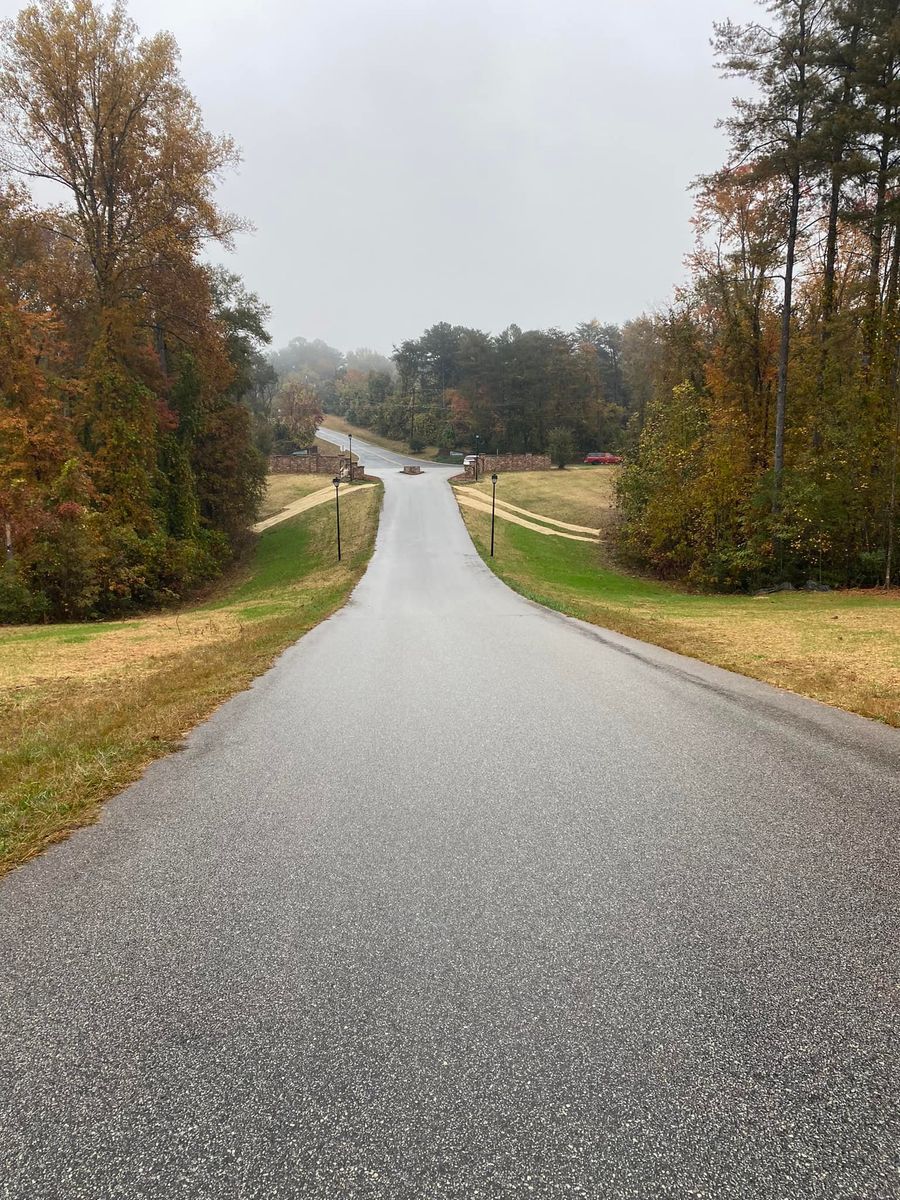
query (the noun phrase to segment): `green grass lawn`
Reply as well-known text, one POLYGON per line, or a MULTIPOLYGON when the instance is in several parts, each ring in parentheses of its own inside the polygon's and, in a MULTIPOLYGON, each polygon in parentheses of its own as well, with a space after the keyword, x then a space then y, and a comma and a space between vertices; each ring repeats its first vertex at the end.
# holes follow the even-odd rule
MULTIPOLYGON (((532 600, 587 621, 765 681, 900 727, 900 592, 847 590, 828 593, 782 593, 766 597, 697 594, 629 574, 615 566, 602 545, 547 537, 504 521, 497 521, 495 559, 489 559, 490 516, 461 505, 462 514, 480 554, 506 583, 532 600)), ((589 478, 582 484, 572 482, 588 473, 544 473, 538 485, 524 475, 501 475, 498 488, 509 501, 559 519, 572 519, 577 510, 570 494, 573 488, 594 489, 589 478), (552 489, 562 474, 560 504, 555 504, 552 489), (542 490, 542 507, 538 511, 535 485, 542 490)))
POLYGON ((101 803, 137 777, 151 760, 176 748, 188 730, 265 669, 282 650, 342 605, 363 573, 373 549, 382 492, 380 487, 341 497, 343 563, 336 563, 333 507, 318 507, 271 528, 258 538, 253 556, 203 603, 129 620, 82 625, 8 626, 0 628, 0 873, 95 817, 101 803))

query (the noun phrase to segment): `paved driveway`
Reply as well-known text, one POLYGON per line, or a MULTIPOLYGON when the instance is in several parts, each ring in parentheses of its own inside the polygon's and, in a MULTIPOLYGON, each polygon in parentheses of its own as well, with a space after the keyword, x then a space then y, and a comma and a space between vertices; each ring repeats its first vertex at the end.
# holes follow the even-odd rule
POLYGON ((898 1195, 897 927, 900 742, 897 732, 538 609, 498 583, 475 555, 441 468, 404 478, 393 455, 353 441, 368 469, 383 473, 387 495, 375 558, 348 606, 289 650, 271 671, 192 734, 184 751, 154 765, 143 780, 108 805, 101 820, 0 883, 0 1197, 45 1198, 528 1197, 888 1200, 898 1195))

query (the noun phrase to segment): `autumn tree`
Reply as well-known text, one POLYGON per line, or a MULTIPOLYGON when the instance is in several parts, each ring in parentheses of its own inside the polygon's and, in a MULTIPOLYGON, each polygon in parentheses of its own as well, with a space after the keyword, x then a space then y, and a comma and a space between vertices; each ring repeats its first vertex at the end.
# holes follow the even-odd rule
POLYGON ((0 109, 3 139, 2 161, 6 168, 27 177, 52 180, 70 193, 80 240, 93 270, 97 309, 101 312, 143 298, 148 274, 171 255, 191 255, 207 240, 227 241, 236 222, 220 213, 213 198, 218 173, 238 160, 232 141, 206 132, 199 109, 179 76, 177 47, 170 33, 143 39, 121 0, 107 9, 94 0, 44 0, 23 9, 16 19, 5 23, 0 58, 0 109))
POLYGON ((771 23, 718 27, 720 65, 754 83, 752 99, 738 102, 727 126, 732 139, 729 163, 699 187, 691 280, 681 291, 687 302, 681 336, 670 323, 656 319, 629 356, 629 375, 649 391, 648 423, 624 475, 625 542, 631 554, 663 571, 722 586, 750 586, 764 581, 815 578, 844 583, 889 582, 896 552, 900 421, 900 330, 897 319, 900 213, 897 202, 900 5, 896 0, 787 0, 767 5, 771 23), (664 464, 690 464, 676 494, 664 464), (687 427, 698 430, 687 455, 681 436, 687 427), (678 368, 689 340, 695 348, 678 368))
POLYGON ((10 474, 10 524, 20 532, 16 568, 37 609, 70 618, 168 599, 215 575, 241 541, 259 500, 263 472, 243 395, 270 369, 262 358, 267 310, 235 277, 204 265, 199 252, 211 242, 227 243, 238 222, 218 210, 213 193, 221 171, 237 160, 232 142, 210 134, 179 72, 177 46, 169 33, 143 38, 120 0, 106 7, 95 0, 39 0, 2 25, 0 37, 0 166, 24 180, 50 180, 69 201, 39 211, 20 187, 0 192, 0 259, 6 290, 0 298, 3 331, 2 470, 10 474))
POLYGON ((311 445, 324 415, 317 395, 314 389, 297 377, 291 376, 281 382, 275 397, 275 407, 279 423, 283 426, 294 448, 311 445))
POLYGON ((37 364, 45 321, 25 314, 0 292, 0 528, 7 557, 12 558, 22 540, 43 521, 45 492, 75 449, 51 391, 51 385, 37 364))
POLYGON ((732 157, 726 171, 748 168, 760 182, 775 180, 782 185, 785 221, 782 307, 775 412, 773 467, 773 505, 777 508, 784 465, 784 449, 794 278, 800 223, 800 207, 805 165, 811 154, 810 113, 822 90, 822 80, 816 55, 827 0, 774 0, 769 7, 774 20, 771 28, 755 22, 740 27, 728 22, 716 26, 715 47, 723 74, 748 79, 754 86, 753 97, 735 99, 733 114, 723 122, 732 142, 732 157))

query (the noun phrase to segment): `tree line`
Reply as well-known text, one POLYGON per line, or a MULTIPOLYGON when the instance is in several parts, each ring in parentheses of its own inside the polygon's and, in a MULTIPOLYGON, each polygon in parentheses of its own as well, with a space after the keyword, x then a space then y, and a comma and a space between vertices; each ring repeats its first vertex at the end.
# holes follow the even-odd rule
POLYGON ((3 25, 0 34, 0 439, 0 520, 5 552, 0 578, 0 620, 74 619, 117 613, 180 596, 215 578, 241 545, 264 487, 264 461, 254 443, 253 397, 275 378, 264 356, 267 310, 235 275, 203 264, 202 247, 228 244, 241 223, 215 205, 215 182, 238 158, 233 143, 209 133, 179 71, 177 45, 168 33, 143 39, 120 1, 107 8, 94 0, 40 0, 3 25), (60 201, 38 206, 28 184, 39 179, 60 201))
POLYGON ((696 244, 689 283, 654 322, 657 349, 646 421, 622 484, 623 542, 627 553, 661 573, 726 588, 809 578, 844 584, 889 584, 896 573, 900 378, 898 283, 900 276, 900 4, 895 0, 779 0, 767 6, 767 20, 740 26, 726 22, 716 27, 714 43, 721 70, 750 84, 750 98, 739 99, 723 123, 731 149, 723 168, 697 183, 696 244))
POLYGON ((565 428, 580 448, 619 448, 627 438, 629 425, 643 401, 635 350, 642 338, 643 322, 632 322, 623 329, 591 320, 571 331, 523 331, 514 324, 498 335, 442 322, 396 347, 390 360, 366 348, 345 355, 323 343, 297 338, 270 358, 278 374, 301 380, 327 410, 384 436, 405 440, 415 451, 431 444, 444 451, 473 448, 474 444, 516 452, 543 452, 554 429, 565 428))

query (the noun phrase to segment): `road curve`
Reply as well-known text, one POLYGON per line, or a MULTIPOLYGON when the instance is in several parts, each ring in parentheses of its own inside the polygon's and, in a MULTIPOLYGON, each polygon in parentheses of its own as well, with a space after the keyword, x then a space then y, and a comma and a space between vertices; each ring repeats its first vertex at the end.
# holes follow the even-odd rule
MULTIPOLYGON (((436 465, 424 459, 400 454, 366 441, 354 435, 355 448, 354 453, 359 461, 367 470, 368 474, 378 474, 408 465, 418 465, 431 468, 436 465)), ((342 449, 348 449, 348 436, 338 431, 321 425, 315 433, 319 439, 333 443, 342 449)), ((461 472, 461 466, 455 470, 461 472)))
POLYGON ((440 466, 406 478, 386 451, 359 450, 387 484, 376 555, 347 607, 288 650, 273 669, 191 734, 184 751, 159 762, 104 810, 103 818, 0 883, 0 1196, 10 1200, 91 1197, 233 1200, 305 1197, 533 1197, 886 1200, 900 1195, 896 984, 900 739, 895 731, 539 609, 500 585, 475 555, 440 466))

